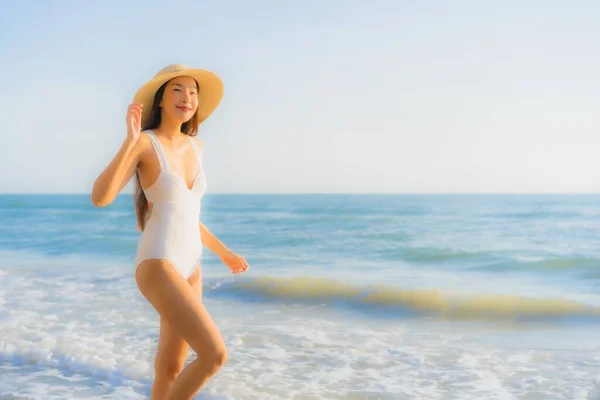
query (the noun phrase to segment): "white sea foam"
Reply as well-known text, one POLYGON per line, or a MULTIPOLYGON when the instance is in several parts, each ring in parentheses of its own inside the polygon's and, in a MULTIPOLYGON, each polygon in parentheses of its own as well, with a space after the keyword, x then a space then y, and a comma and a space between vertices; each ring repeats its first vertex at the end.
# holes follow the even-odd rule
MULTIPOLYGON (((564 328, 522 327, 455 324, 396 319, 374 318, 316 304, 266 302, 242 303, 234 298, 213 299, 207 290, 206 305, 223 333, 229 352, 229 361, 198 398, 215 399, 514 399, 593 399, 598 390, 600 365, 600 345, 592 333, 564 328)), ((70 260, 65 268, 46 271, 43 264, 28 267, 15 265, 3 269, 0 278, 0 397, 44 399, 74 398, 147 399, 153 374, 152 365, 157 343, 158 323, 156 314, 138 292, 130 270, 117 264, 99 265, 101 273, 91 268, 77 269, 78 261, 70 260)))

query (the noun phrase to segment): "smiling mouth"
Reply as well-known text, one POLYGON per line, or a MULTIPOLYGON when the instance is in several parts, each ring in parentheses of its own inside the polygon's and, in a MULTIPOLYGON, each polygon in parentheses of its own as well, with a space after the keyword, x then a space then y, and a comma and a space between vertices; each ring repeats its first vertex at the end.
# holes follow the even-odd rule
POLYGON ((190 108, 183 106, 175 106, 179 109, 183 111, 191 111, 191 108, 190 108))

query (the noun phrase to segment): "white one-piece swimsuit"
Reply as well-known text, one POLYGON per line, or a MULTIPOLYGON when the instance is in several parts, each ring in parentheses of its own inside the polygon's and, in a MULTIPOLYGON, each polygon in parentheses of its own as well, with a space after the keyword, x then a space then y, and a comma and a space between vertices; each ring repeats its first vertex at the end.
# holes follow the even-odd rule
POLYGON ((152 131, 145 130, 157 154, 160 164, 160 173, 155 182, 148 188, 144 190, 148 202, 152 203, 152 209, 138 243, 135 261, 136 270, 141 262, 148 259, 161 259, 170 261, 181 275, 187 279, 200 263, 202 254, 202 245, 199 227, 199 220, 201 208, 201 201, 206 189, 206 179, 204 173, 200 151, 192 138, 189 139, 197 155, 198 171, 190 190, 182 177, 170 169, 161 144, 158 139, 152 131))

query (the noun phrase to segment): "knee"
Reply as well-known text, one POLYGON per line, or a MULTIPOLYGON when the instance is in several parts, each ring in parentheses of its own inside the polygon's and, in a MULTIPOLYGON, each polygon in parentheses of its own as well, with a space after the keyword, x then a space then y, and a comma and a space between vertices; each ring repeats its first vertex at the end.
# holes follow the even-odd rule
POLYGON ((206 355, 207 361, 210 365, 212 370, 216 371, 226 364, 228 356, 227 351, 224 345, 215 348, 206 355))
POLYGON ((174 381, 180 373, 183 366, 181 362, 177 361, 173 361, 165 363, 163 362, 157 361, 154 366, 155 372, 155 376, 160 379, 165 381, 170 382, 174 381))
POLYGON ((228 354, 226 348, 223 346, 217 353, 215 358, 215 362, 216 364, 219 368, 226 364, 228 358, 228 354))

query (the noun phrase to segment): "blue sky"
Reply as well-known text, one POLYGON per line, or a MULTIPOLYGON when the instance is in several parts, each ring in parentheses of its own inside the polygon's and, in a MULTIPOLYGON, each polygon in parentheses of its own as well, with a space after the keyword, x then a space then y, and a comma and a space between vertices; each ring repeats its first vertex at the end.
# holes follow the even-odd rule
POLYGON ((225 95, 219 108, 199 129, 206 146, 205 164, 210 193, 485 193, 598 192, 600 187, 598 110, 600 97, 600 3, 592 1, 499 1, 308 1, 289 2, 275 1, 178 1, 167 6, 165 1, 105 1, 5 2, 0 15, 0 115, 4 126, 0 131, 0 193, 89 193, 94 180, 114 155, 125 135, 125 110, 137 88, 167 64, 182 63, 215 71, 225 82, 225 95))

